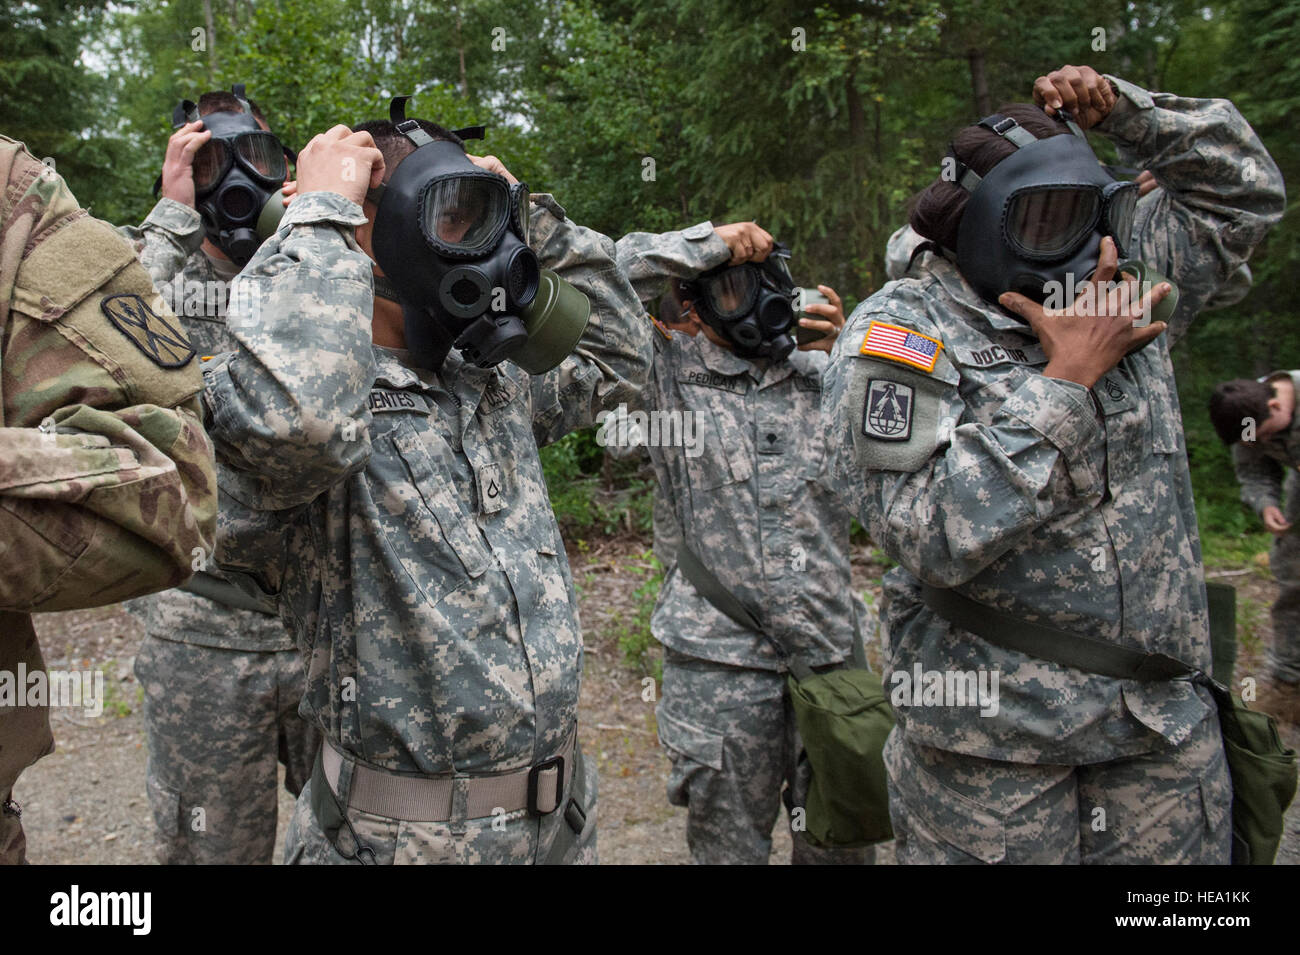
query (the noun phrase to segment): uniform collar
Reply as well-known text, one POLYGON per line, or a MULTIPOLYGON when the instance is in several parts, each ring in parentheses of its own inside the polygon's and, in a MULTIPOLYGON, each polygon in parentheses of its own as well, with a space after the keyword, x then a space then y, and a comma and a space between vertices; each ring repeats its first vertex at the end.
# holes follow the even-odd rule
POLYGON ((991 327, 1000 331, 1014 331, 1037 341, 1034 331, 1022 320, 1009 316, 995 303, 987 303, 966 281, 955 264, 943 257, 928 251, 923 253, 919 265, 921 271, 928 272, 936 278, 951 298, 968 310, 982 316, 991 327))
POLYGON ((731 377, 745 374, 757 382, 760 378, 759 370, 752 362, 714 344, 701 332, 692 338, 697 349, 701 361, 709 370, 721 375, 731 377))

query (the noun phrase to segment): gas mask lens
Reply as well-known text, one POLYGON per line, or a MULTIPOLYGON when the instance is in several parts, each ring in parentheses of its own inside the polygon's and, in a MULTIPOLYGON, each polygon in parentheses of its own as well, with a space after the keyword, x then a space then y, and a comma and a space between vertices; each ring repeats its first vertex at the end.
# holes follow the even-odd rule
POLYGON ((287 161, 281 144, 275 136, 267 132, 257 132, 240 135, 234 141, 236 152, 245 165, 253 172, 270 181, 283 182, 287 177, 287 161))
POLYGON ((753 269, 746 265, 725 270, 712 278, 705 288, 710 307, 722 319, 735 318, 748 312, 752 307, 758 288, 758 277, 753 269))
POLYGON ((218 183, 224 175, 230 165, 230 154, 227 140, 212 138, 196 152, 192 165, 192 170, 196 192, 203 192, 210 189, 218 183))
POLYGON ((1009 199, 1005 221, 1008 241, 1028 258, 1053 259, 1068 255, 1080 241, 1094 229, 1101 206, 1101 195, 1094 187, 1068 187, 1064 188, 1037 188, 1018 192, 1009 199))
POLYGON ((1104 215, 1103 230, 1115 239, 1122 255, 1131 236, 1139 190, 1136 182, 1114 182, 1102 187, 1095 186, 1037 187, 1015 192, 1008 201, 1005 222, 1006 240, 1026 258, 1051 261, 1072 255, 1104 215))
POLYGON ((509 217, 509 195, 501 180, 495 176, 491 178, 455 177, 431 181, 421 196, 421 230, 432 247, 447 254, 464 256, 477 254, 494 242, 509 217))
POLYGON ((1134 227, 1136 208, 1140 192, 1140 188, 1136 182, 1117 182, 1105 188, 1106 216, 1106 226, 1108 233, 1115 239, 1120 255, 1128 255, 1128 245, 1131 239, 1134 227))

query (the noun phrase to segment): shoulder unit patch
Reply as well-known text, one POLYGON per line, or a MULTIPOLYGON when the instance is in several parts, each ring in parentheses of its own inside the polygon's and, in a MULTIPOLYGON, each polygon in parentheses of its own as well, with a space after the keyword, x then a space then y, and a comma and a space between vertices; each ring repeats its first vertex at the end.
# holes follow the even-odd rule
POLYGON ((910 439, 915 395, 911 386, 898 382, 880 379, 871 379, 868 383, 864 410, 863 433, 869 437, 884 441, 905 441, 910 439))
POLYGON ((196 354, 187 336, 165 318, 155 313, 149 304, 138 294, 114 294, 101 299, 101 309, 112 325, 125 335, 146 357, 162 368, 177 368, 186 365, 196 354))
POLYGON ((900 326, 873 320, 860 347, 860 354, 888 359, 920 369, 928 373, 933 371, 943 344, 936 339, 900 326))

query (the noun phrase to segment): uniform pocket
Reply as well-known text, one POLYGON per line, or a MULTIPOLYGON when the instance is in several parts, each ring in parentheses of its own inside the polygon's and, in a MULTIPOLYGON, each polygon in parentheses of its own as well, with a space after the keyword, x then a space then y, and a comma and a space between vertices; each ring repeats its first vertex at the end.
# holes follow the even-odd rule
POLYGON ((752 426, 727 407, 725 396, 711 394, 699 396, 686 393, 690 390, 708 392, 713 390, 695 385, 682 389, 689 406, 687 410, 694 418, 699 454, 686 456, 687 468, 692 488, 699 490, 711 490, 732 484, 749 480, 752 475, 752 426))
POLYGON ((659 740, 669 755, 672 765, 668 783, 668 798, 672 805, 687 806, 692 780, 705 773, 722 771, 724 738, 722 734, 694 725, 674 716, 661 703, 656 712, 659 740))
POLYGON ((929 840, 948 845, 981 862, 990 864, 1002 861, 1007 855, 1005 823, 1001 816, 943 785, 940 781, 909 759, 906 772, 895 772, 888 754, 891 746, 886 744, 886 759, 891 782, 899 795, 908 825, 921 833, 929 840))
POLYGON ((393 450, 382 457, 373 453, 366 477, 383 532, 390 549, 432 606, 481 575, 492 565, 492 557, 480 539, 478 528, 453 495, 454 478, 445 468, 436 464, 411 422, 404 422, 390 434, 388 445, 393 450))

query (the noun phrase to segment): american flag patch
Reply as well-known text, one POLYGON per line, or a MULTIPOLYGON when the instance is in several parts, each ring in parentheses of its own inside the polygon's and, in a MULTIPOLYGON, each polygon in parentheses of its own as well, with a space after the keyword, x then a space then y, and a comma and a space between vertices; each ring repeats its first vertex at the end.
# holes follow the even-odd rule
POLYGON ((899 326, 873 321, 861 345, 860 353, 889 359, 913 366, 928 372, 932 372, 943 344, 935 339, 899 326))

